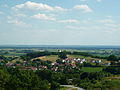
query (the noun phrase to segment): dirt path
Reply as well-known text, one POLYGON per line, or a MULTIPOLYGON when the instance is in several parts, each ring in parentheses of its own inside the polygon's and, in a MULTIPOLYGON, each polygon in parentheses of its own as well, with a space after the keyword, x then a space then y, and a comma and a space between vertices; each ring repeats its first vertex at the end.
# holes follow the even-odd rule
POLYGON ((71 88, 67 90, 71 90, 72 88, 76 88, 78 90, 85 90, 82 88, 76 87, 72 85, 60 85, 64 87, 69 87, 71 88))

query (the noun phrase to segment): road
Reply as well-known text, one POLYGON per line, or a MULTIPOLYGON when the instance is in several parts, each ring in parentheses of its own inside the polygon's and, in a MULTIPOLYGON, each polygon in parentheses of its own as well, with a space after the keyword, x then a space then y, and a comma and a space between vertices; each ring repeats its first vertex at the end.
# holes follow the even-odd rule
POLYGON ((85 90, 82 88, 76 87, 72 85, 60 85, 64 87, 76 88, 78 90, 85 90))

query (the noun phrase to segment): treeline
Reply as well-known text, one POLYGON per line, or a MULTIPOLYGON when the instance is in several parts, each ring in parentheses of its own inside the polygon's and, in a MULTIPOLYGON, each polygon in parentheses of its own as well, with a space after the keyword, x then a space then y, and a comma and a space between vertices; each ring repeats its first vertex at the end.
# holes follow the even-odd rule
POLYGON ((120 60, 120 57, 114 56, 116 55, 111 55, 107 57, 95 56, 89 53, 85 52, 70 52, 66 51, 60 52, 51 52, 45 51, 43 52, 39 52, 27 53, 26 56, 32 58, 43 56, 56 55, 57 55, 61 58, 63 59, 68 57, 66 56, 69 55, 79 55, 87 57, 97 58, 102 59, 107 59, 109 61, 116 61, 120 60))
POLYGON ((110 73, 112 74, 119 75, 120 75, 120 67, 118 66, 109 66, 104 69, 102 70, 110 73))
POLYGON ((43 56, 56 55, 64 54, 69 55, 67 54, 77 55, 88 56, 92 56, 88 53, 84 52, 69 52, 65 51, 61 52, 51 52, 46 51, 42 52, 38 52, 28 53, 25 55, 28 56, 32 58, 43 56))

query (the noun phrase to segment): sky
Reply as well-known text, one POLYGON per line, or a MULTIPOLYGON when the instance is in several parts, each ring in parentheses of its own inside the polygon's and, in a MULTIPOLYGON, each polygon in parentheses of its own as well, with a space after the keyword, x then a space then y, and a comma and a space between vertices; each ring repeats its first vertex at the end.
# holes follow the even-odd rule
POLYGON ((0 0, 0 45, 120 45, 120 0, 0 0))

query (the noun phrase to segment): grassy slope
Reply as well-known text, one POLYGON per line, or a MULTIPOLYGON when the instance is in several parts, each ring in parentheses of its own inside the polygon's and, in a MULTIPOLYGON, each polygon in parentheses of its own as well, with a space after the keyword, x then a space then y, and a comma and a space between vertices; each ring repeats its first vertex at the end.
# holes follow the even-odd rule
POLYGON ((49 55, 51 56, 47 56, 37 57, 37 59, 42 59, 40 60, 47 61, 47 60, 50 61, 55 62, 58 58, 58 56, 56 55, 49 55))

